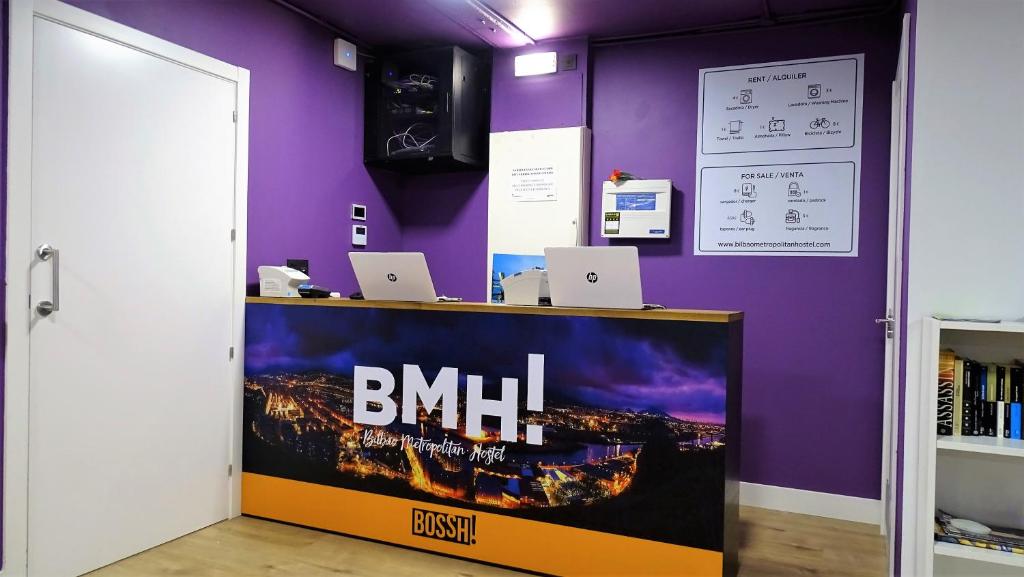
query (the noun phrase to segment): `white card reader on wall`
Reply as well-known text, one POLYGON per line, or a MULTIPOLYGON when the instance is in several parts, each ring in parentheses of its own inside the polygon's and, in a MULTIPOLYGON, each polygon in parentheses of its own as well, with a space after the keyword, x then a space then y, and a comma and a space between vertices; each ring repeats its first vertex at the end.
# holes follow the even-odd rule
POLYGON ((352 246, 365 247, 367 243, 367 226, 362 224, 354 224, 352 227, 352 246))
POLYGON ((601 236, 605 238, 669 238, 672 188, 671 180, 628 180, 618 184, 608 181, 603 182, 601 236))

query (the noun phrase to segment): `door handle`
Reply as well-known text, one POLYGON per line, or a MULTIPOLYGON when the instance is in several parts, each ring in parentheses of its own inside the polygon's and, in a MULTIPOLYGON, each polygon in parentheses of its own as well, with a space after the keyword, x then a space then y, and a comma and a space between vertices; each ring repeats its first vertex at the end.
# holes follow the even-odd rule
POLYGON ((885 324, 886 330, 886 338, 890 339, 894 338, 896 320, 892 311, 890 308, 885 318, 878 318, 874 319, 875 324, 885 324))
POLYGON ((60 310, 59 301, 59 294, 60 290, 59 277, 60 272, 59 263, 59 251, 50 245, 44 243, 38 247, 36 253, 41 261, 52 261, 52 293, 51 297, 52 301, 44 300, 40 301, 36 306, 36 311, 42 316, 47 316, 52 313, 60 310))

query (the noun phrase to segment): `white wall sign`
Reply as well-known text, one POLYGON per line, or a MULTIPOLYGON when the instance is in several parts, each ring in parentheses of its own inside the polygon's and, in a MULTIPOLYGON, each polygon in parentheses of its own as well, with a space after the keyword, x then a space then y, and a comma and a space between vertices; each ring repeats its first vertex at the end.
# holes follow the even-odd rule
POLYGON ((732 167, 707 167, 702 170, 704 190, 700 226, 718 231, 721 239, 703 246, 704 253, 725 253, 758 251, 818 253, 849 253, 853 248, 852 227, 855 175, 854 162, 838 162, 732 167))
POLYGON ((510 180, 511 196, 519 202, 546 201, 553 201, 557 199, 556 174, 555 167, 551 164, 540 166, 516 166, 511 169, 510 180))
POLYGON ((857 256, 863 79, 863 55, 835 57, 701 70, 698 125, 695 254, 756 255, 857 256))

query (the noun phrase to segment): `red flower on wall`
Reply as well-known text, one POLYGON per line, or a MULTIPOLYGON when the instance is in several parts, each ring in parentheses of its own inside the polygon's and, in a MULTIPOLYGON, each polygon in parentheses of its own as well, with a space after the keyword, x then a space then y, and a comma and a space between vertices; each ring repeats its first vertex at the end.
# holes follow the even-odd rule
POLYGON ((637 179, 634 175, 616 168, 614 169, 608 179, 613 183, 618 184, 630 180, 637 179))

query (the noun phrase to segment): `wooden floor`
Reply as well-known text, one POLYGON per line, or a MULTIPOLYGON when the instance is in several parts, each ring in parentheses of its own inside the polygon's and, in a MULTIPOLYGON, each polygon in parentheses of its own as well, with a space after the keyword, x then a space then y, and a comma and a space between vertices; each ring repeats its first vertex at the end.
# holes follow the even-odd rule
MULTIPOLYGON (((212 577, 245 576, 290 577, 350 576, 355 577, 439 577, 518 576, 522 573, 281 524, 243 517, 223 522, 91 573, 92 577, 192 576, 212 577)), ((887 566, 884 541, 875 526, 747 507, 741 509, 741 577, 781 576, 884 577, 887 566)))

